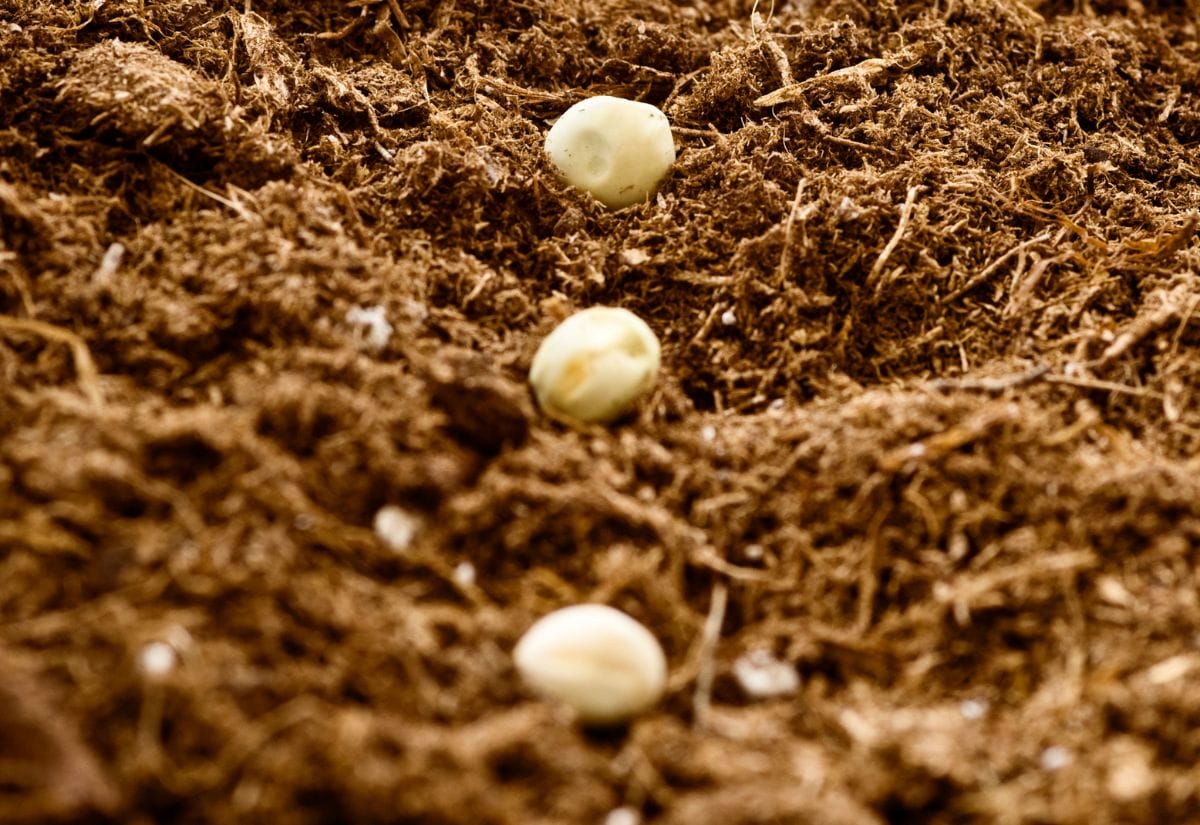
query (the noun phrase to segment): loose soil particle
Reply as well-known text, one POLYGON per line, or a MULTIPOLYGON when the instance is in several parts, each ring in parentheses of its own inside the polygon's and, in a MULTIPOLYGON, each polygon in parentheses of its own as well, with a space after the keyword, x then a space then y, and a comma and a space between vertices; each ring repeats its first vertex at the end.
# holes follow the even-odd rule
POLYGON ((593 823, 623 805, 655 823, 1156 823, 1200 820, 1200 582, 1200 355, 1200 50, 1197 5, 1140 0, 905 0, 683 1, 199 0, 8 0, 0 14, 0 817, 10 821, 593 823), (520 688, 511 647, 537 616, 583 600, 610 603, 653 629, 671 662, 667 699, 624 731, 583 732, 520 688), (606 431, 574 432, 534 413, 524 377, 539 340, 572 311, 596 304, 623 305, 648 320, 664 342, 663 380, 637 417, 606 431), (621 95, 663 107, 675 128, 680 160, 653 202, 613 213, 556 180, 540 151, 550 121, 591 94, 621 95), (761 647, 800 670, 798 695, 753 702, 738 689, 732 663, 761 647), (421 515, 426 528, 400 553, 373 535, 374 513, 389 503, 421 515), (148 643, 171 644, 177 666, 158 676, 138 665, 148 643), (393 333, 381 347, 352 319, 379 306, 393 333))

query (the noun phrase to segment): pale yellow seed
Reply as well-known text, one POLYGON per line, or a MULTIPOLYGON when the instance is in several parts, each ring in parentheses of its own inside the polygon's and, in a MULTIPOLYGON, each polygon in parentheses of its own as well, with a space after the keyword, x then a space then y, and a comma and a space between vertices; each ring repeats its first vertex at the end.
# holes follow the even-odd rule
POLYGON ((653 193, 674 163, 676 156, 670 125, 665 115, 652 105, 609 96, 596 96, 577 103, 564 112, 548 133, 545 142, 545 152, 563 178, 573 186, 587 192, 610 208, 619 209, 645 200, 653 193))
POLYGON ((539 404, 548 414, 572 423, 607 424, 632 411, 639 399, 652 389, 656 382, 661 359, 661 349, 657 338, 647 324, 627 309, 609 307, 593 307, 572 315, 545 338, 534 357, 530 371, 530 380, 539 404))
POLYGON ((514 662, 524 681, 536 694, 569 707, 583 724, 608 725, 626 721, 654 705, 663 693, 666 677, 666 660, 659 642, 644 626, 626 614, 605 605, 587 604, 561 609, 542 618, 527 631, 514 650, 514 662))

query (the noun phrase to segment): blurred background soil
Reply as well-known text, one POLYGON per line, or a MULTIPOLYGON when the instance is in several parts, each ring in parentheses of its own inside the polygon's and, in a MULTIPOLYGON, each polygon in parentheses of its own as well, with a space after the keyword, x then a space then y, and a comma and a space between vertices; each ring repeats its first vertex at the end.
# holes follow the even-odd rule
POLYGON ((794 0, 776 3, 595 0, 5 0, 0 6, 0 821, 596 824, 621 807, 652 823, 1150 823, 1200 821, 1200 459, 1200 216, 1200 53, 1196 4, 1147 0, 794 0), (509 652, 536 616, 577 601, 607 601, 646 623, 663 642, 672 668, 667 698, 627 730, 586 733, 520 688, 509 652), (571 311, 594 304, 624 305, 644 316, 664 341, 663 380, 638 417, 608 431, 571 432, 534 413, 524 376, 539 339, 571 311), (540 153, 547 125, 571 103, 601 92, 659 104, 675 126, 679 161, 655 201, 613 214, 557 181, 540 153), (738 682, 736 662, 764 650, 799 672, 796 694, 764 699, 738 682), (389 504, 416 536, 381 540, 372 521, 389 504))

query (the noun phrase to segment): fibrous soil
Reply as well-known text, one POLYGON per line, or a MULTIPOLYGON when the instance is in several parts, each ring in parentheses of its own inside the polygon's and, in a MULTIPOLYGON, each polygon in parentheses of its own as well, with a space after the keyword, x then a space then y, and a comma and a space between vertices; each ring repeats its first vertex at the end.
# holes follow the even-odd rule
POLYGON ((1156 823, 1200 820, 1200 595, 1200 354, 1200 49, 1197 6, 1156 0, 795 0, 777 3, 647 0, 242 0, 7 0, 0 9, 0 817, 3 821, 597 823, 621 807, 651 823, 1156 823), (672 669, 665 701, 625 730, 586 732, 521 689, 510 658, 516 639, 540 614, 585 600, 610 603, 644 622, 663 643, 672 669), (524 377, 539 340, 571 311, 597 304, 622 305, 645 317, 664 342, 662 381, 637 417, 608 430, 570 431, 535 412, 524 377), (540 150, 548 124, 574 101, 609 93, 661 105, 673 123, 680 159, 654 201, 614 213, 558 182, 540 150), (800 674, 797 693, 760 699, 739 684, 735 662, 764 649, 800 674), (385 505, 421 523, 410 545, 380 540, 372 522, 385 505))

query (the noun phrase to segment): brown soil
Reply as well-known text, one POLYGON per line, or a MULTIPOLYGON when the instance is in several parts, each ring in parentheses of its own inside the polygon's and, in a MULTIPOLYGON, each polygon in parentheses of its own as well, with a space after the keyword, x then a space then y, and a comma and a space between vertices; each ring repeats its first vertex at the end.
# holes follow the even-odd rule
POLYGON ((1200 7, 1163 0, 795 0, 756 7, 748 0, 240 0, 5 0, 0 28, 0 821, 596 823, 622 805, 654 823, 1150 823, 1200 821, 1200 459, 1200 164, 1200 7), (577 601, 606 601, 642 620, 662 640, 672 668, 667 698, 626 730, 585 733, 520 688, 509 652, 536 616, 577 601), (535 413, 523 377, 540 338, 570 311, 594 304, 621 304, 646 317, 665 343, 662 382, 638 418, 607 431, 573 432, 535 413), (612 214, 557 181, 540 153, 548 122, 573 102, 601 92, 658 103, 676 126, 680 161, 654 202, 612 214), (797 695, 756 701, 739 687, 732 664, 759 647, 796 666, 802 681, 797 695), (387 503, 423 513, 426 525, 408 550, 388 549, 371 525, 387 503), (346 313, 380 306, 394 332, 381 348, 346 313), (171 644, 178 665, 158 677, 138 668, 146 644, 171 644))

